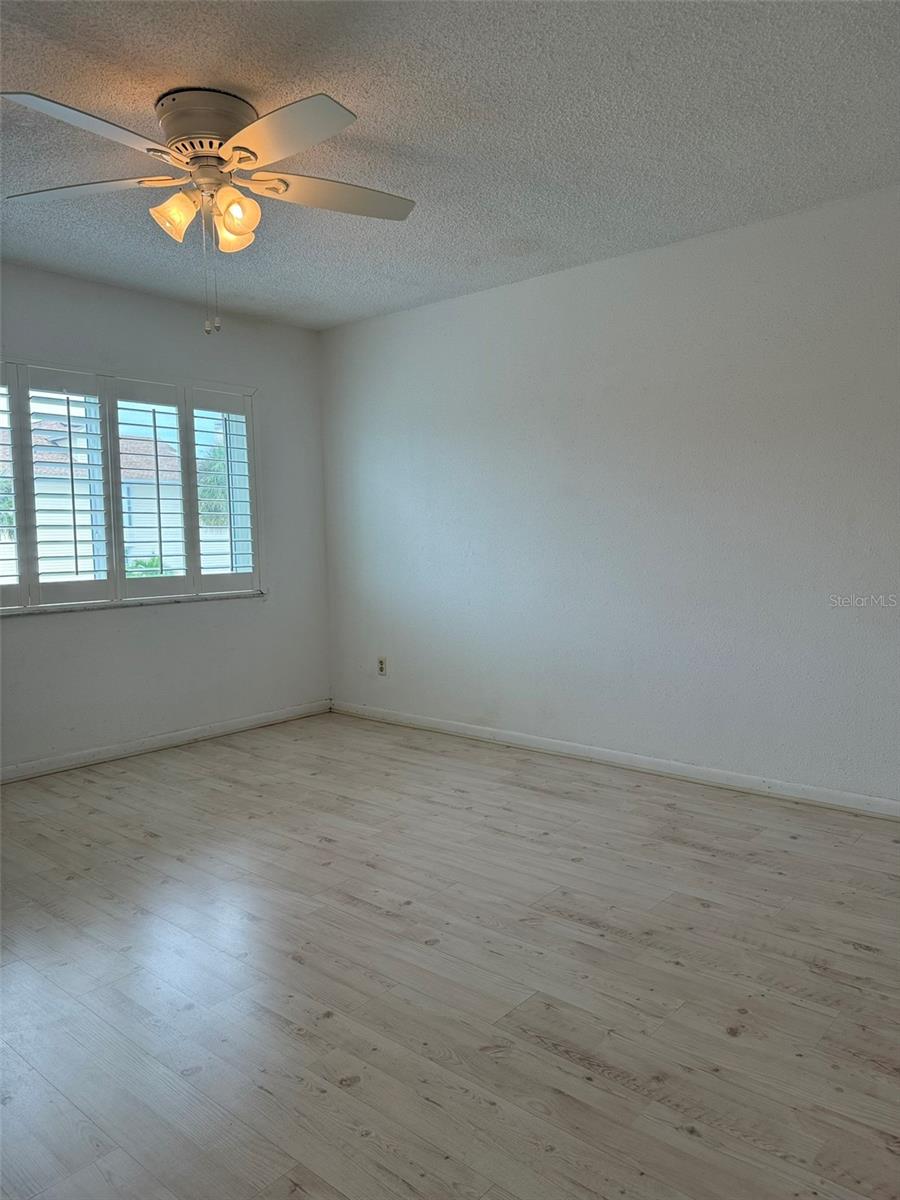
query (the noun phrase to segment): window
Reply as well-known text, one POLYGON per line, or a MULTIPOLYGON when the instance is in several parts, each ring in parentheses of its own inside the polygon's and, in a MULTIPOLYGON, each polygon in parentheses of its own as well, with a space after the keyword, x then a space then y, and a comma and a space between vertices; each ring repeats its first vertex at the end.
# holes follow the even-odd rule
POLYGON ((100 604, 152 597, 177 598, 259 591, 248 395, 238 393, 6 363, 0 394, 0 583, 3 609, 24 610, 74 604, 100 604))
POLYGON ((38 591, 44 603, 72 599, 104 599, 108 594, 108 545, 100 405, 95 379, 89 376, 63 378, 63 372, 33 371, 28 393, 29 448, 34 518, 33 522, 38 591))
POLYGON ((127 598, 190 591, 186 534, 181 407, 178 387, 117 379, 112 382, 115 405, 115 422, 118 511, 120 517, 123 593, 127 598))
POLYGON ((13 446, 9 389, 5 377, 0 384, 0 593, 3 597, 3 603, 19 603, 19 579, 15 475, 13 463, 13 446))
POLYGON ((194 416, 200 545, 201 574, 252 572, 253 566, 248 449, 246 419, 243 415, 195 409, 194 416))

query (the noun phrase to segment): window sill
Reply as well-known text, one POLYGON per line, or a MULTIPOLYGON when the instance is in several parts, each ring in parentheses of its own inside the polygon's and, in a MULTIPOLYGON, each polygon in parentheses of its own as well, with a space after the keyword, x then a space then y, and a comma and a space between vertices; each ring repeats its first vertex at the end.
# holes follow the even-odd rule
POLYGON ((257 589, 252 591, 238 591, 182 596, 143 597, 110 601, 101 601, 0 609, 0 618, 35 615, 46 615, 51 613, 101 611, 112 609, 136 608, 153 605, 174 604, 228 600, 251 599, 267 599, 268 593, 264 590, 257 589))

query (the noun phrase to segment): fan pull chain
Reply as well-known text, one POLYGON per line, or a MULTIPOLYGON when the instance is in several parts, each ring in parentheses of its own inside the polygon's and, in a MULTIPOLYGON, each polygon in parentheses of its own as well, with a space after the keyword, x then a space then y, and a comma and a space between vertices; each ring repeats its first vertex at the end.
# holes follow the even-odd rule
POLYGON ((215 242, 212 228, 210 234, 213 244, 212 265, 214 296, 214 312, 213 327, 216 333, 221 332, 222 324, 219 313, 219 304, 217 274, 217 256, 215 252, 215 242))
POLYGON ((206 319, 204 325, 204 333, 208 335, 212 333, 212 325, 210 317, 209 277, 207 237, 207 208, 208 204, 207 197, 203 196, 201 200, 201 208, 200 212, 201 220, 203 251, 203 263, 206 319))

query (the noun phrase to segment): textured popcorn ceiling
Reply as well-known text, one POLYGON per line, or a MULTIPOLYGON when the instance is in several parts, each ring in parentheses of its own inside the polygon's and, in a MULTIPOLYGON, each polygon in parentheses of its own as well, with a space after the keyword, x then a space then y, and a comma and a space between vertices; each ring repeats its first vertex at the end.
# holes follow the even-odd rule
MULTIPOLYGON (((381 222, 269 202, 256 244, 235 257, 218 256, 223 306, 320 328, 674 241, 878 187, 899 178, 900 6, 893 3, 280 3, 5 0, 3 7, 3 88, 37 92, 157 137, 153 102, 172 87, 209 86, 239 93, 264 112, 317 90, 330 93, 360 117, 348 131, 283 166, 301 173, 337 178, 410 196, 418 205, 407 223, 381 222)), ((199 229, 178 247, 146 215, 148 192, 6 205, 3 252, 8 259, 187 299, 203 298, 199 229)), ((4 192, 155 172, 152 159, 4 101, 4 192)))

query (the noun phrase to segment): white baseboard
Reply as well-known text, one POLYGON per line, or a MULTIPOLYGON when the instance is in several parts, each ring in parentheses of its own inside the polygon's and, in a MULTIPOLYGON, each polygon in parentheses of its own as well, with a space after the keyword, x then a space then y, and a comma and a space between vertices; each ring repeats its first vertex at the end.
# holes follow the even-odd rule
POLYGON ((68 769, 128 757, 150 751, 183 745, 224 735, 330 711, 331 700, 323 699, 264 713, 150 736, 121 743, 11 764, 4 765, 2 776, 4 782, 27 779, 68 769))
POLYGON ((335 700, 332 704, 332 712, 383 722, 457 735, 478 740, 593 761, 643 772, 787 800, 807 802, 896 819, 900 819, 900 800, 840 791, 808 785, 792 783, 606 749, 587 745, 458 722, 409 714, 335 700))
POLYGON ((6 765, 1 775, 4 782, 27 779, 76 767, 99 763, 331 711, 360 718, 456 735, 488 742, 581 759, 774 798, 813 803, 900 820, 900 800, 803 785, 629 753, 550 738, 337 701, 324 699, 242 718, 159 734, 126 742, 6 765))

